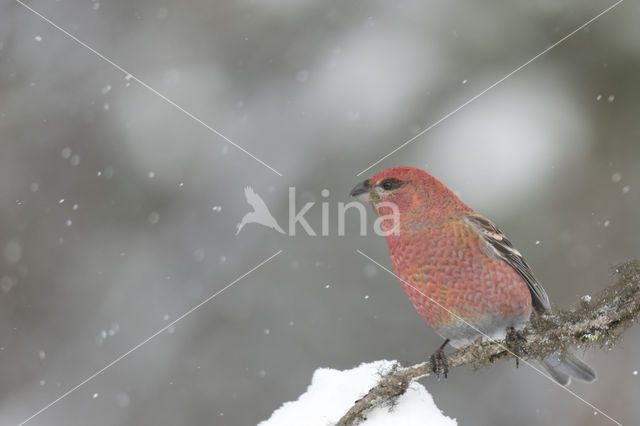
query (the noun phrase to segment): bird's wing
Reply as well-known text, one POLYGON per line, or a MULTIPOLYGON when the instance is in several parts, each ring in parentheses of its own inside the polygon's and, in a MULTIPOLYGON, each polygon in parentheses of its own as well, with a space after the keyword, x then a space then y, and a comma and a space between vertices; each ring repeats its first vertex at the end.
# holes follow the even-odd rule
POLYGON ((496 258, 503 260, 517 272, 527 285, 532 297, 532 303, 535 310, 539 313, 547 312, 551 310, 549 299, 547 293, 535 277, 531 269, 518 250, 514 248, 512 244, 496 225, 482 216, 476 213, 471 213, 466 215, 466 220, 479 234, 484 241, 490 254, 496 258))
POLYGON ((256 212, 261 211, 259 212, 269 211, 265 203, 261 197, 251 188, 253 187, 246 186, 245 189, 245 196, 247 203, 253 207, 256 212))

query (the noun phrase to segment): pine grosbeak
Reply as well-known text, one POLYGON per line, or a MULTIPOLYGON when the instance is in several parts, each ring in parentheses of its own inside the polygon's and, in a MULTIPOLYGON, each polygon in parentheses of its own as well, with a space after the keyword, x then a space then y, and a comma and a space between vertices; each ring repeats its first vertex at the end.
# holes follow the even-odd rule
MULTIPOLYGON (((442 183, 425 171, 410 167, 393 167, 379 172, 353 189, 350 195, 372 203, 379 217, 393 214, 392 208, 384 202, 396 204, 399 214, 399 229, 393 233, 389 219, 381 223, 386 233, 392 266, 410 300, 428 325, 454 347, 459 348, 474 342, 480 336, 503 340, 509 329, 522 330, 532 314, 550 313, 550 303, 546 292, 536 279, 520 253, 494 224, 470 208, 442 183)), ((570 353, 561 359, 555 355, 549 356, 541 362, 558 383, 567 385, 572 377, 589 382, 595 380, 596 372, 570 353)), ((442 357, 443 345, 437 352, 442 357)))

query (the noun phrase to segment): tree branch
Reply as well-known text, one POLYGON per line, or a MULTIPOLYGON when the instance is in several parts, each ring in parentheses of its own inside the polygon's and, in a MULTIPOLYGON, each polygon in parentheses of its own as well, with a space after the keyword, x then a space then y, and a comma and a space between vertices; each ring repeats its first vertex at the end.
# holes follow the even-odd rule
MULTIPOLYGON (((615 268, 616 282, 606 288, 596 297, 585 296, 571 309, 542 316, 533 317, 529 325, 521 332, 524 339, 522 349, 524 359, 541 359, 550 354, 557 353, 563 354, 573 345, 581 349, 587 349, 597 345, 601 347, 612 346, 626 329, 632 325, 640 314, 640 260, 632 260, 621 264, 615 268)), ((335 426, 349 426, 356 425, 365 419, 368 412, 377 406, 392 406, 396 399, 405 392, 411 382, 430 375, 432 367, 429 361, 407 367, 397 366, 381 378, 380 382, 358 401, 353 406, 338 422, 335 426)), ((487 342, 478 341, 447 356, 449 369, 469 364, 477 368, 489 365, 496 360, 513 356, 507 349, 504 340, 487 342)))

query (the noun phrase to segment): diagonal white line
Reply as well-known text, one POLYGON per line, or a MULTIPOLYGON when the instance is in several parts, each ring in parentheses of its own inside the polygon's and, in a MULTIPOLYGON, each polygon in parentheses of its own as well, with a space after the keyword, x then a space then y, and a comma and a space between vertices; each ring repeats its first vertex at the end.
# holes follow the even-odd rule
POLYGON ((162 333, 204 305, 229 288, 262 266, 283 252, 280 250, 248 271, 234 280, 218 291, 211 295, 195 306, 133 347, 102 368, 91 375, 78 384, 73 387, 45 406, 21 422, 18 426, 22 426, 72 393, 79 388, 99 375, 162 333))
POLYGON ((448 309, 429 296, 424 293, 410 283, 400 277, 392 271, 387 268, 358 249, 356 250, 358 253, 389 273, 397 278, 401 282, 406 284, 450 314, 465 324, 485 337, 490 341, 495 343, 514 357, 521 361, 558 386, 607 418, 617 425, 622 426, 622 424, 614 419, 603 411, 574 392, 570 389, 557 383, 552 377, 535 366, 531 363, 515 354, 505 346, 489 336, 474 326, 458 315, 448 309))
POLYGON ((103 60, 122 72, 159 97, 186 115, 212 132, 249 156, 278 175, 282 177, 283 174, 257 157, 241 146, 237 144, 198 117, 164 95, 146 83, 124 68, 97 51, 93 48, 52 21, 20 0, 14 0, 19 4, 51 25, 79 44, 87 49, 103 60))
POLYGON ((403 143, 387 154, 355 175, 359 176, 406 146, 410 144, 423 135, 486 93, 519 71, 574 35, 599 18, 621 4, 625 0, 619 0, 598 14, 539 53, 509 73, 447 114, 420 132, 403 143))

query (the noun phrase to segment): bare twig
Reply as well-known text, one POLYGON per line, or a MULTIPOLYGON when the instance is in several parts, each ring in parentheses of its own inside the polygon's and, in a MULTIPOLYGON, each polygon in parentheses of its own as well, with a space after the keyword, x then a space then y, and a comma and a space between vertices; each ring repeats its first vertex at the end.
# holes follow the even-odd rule
MULTIPOLYGON (((553 353, 563 354, 569 347, 576 346, 582 349, 587 349, 597 345, 601 347, 613 345, 626 328, 632 325, 640 314, 640 260, 632 260, 619 265, 615 269, 617 280, 594 298, 585 296, 571 309, 533 318, 529 325, 522 333, 524 339, 522 351, 527 359, 540 359, 553 353)), ((378 406, 392 406, 396 399, 405 392, 411 382, 430 375, 432 367, 429 361, 407 367, 396 366, 391 372, 382 377, 379 383, 353 405, 349 411, 339 420, 336 426, 348 426, 355 425, 366 418, 368 412, 378 406)), ((477 368, 487 366, 496 360, 512 356, 507 350, 504 341, 483 342, 479 340, 468 347, 458 350, 447 357, 449 369, 465 365, 471 365, 477 368)))

